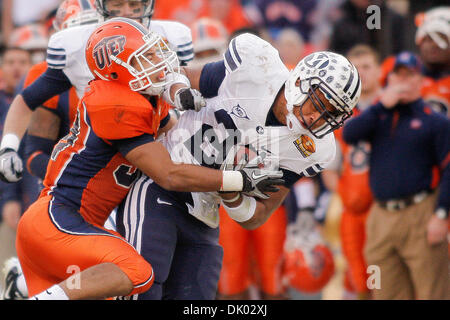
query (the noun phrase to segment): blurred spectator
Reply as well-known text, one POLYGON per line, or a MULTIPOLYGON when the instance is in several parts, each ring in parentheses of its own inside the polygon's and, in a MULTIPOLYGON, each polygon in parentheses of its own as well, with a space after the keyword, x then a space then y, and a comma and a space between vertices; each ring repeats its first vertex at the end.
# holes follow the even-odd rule
MULTIPOLYGON (((370 146, 366 141, 360 141, 354 145, 345 143, 342 137, 342 128, 335 132, 338 144, 338 153, 332 166, 323 171, 322 176, 328 189, 338 194, 342 202, 343 211, 341 216, 340 229, 341 248, 344 256, 347 261, 347 270, 344 283, 345 292, 344 298, 350 299, 354 298, 365 299, 369 297, 369 290, 366 283, 367 279, 367 265, 363 255, 366 232, 365 228, 366 220, 372 201, 372 196, 369 185, 369 168, 370 146)), ((356 116, 373 104, 379 98, 381 87, 379 83, 380 69, 380 63, 378 53, 366 45, 358 45, 349 50, 347 57, 355 66, 360 74, 362 87, 360 99, 357 106, 354 110, 354 116, 356 116)))
POLYGON ((251 25, 248 20, 239 1, 239 0, 167 0, 156 2, 155 9, 154 19, 160 19, 173 20, 178 21, 187 25, 193 25, 198 18, 207 17, 220 21, 230 33, 231 33, 240 28, 251 25))
POLYGON ((431 8, 435 7, 448 5, 448 0, 434 0, 420 1, 416 1, 410 0, 409 3, 409 10, 412 15, 429 10, 431 8))
POLYGON ((42 23, 48 17, 49 13, 56 10, 56 9, 63 0, 41 0, 37 1, 23 0, 2 0, 2 25, 3 41, 7 43, 11 34, 15 28, 36 23, 42 23))
POLYGON ((9 39, 8 46, 20 48, 26 50, 30 52, 33 64, 35 64, 45 60, 49 35, 45 26, 41 24, 30 24, 14 29, 9 39))
POLYGON ((311 18, 311 22, 313 26, 310 36, 309 42, 317 51, 323 50, 327 50, 330 45, 330 41, 333 30, 333 26, 335 22, 340 18, 341 14, 339 8, 345 0, 318 0, 318 4, 311 18))
POLYGON ((388 77, 387 85, 380 96, 380 102, 371 107, 359 116, 349 120, 343 130, 344 140, 351 145, 365 140, 371 144, 370 169, 370 186, 375 200, 367 220, 367 237, 364 251, 368 265, 376 266, 379 271, 373 294, 376 299, 448 299, 449 290, 447 234, 450 203, 450 119, 427 108, 421 96, 422 77, 420 60, 413 54, 406 51, 396 56, 393 71, 388 77))
POLYGON ((342 54, 346 54, 349 49, 356 44, 367 44, 371 46, 380 53, 381 57, 384 58, 390 54, 397 53, 405 49, 405 18, 386 6, 384 1, 376 0, 348 0, 341 5, 342 17, 335 22, 333 26, 333 32, 331 38, 330 49, 342 54), (367 7, 373 4, 379 6, 381 15, 380 20, 380 29, 369 29, 367 26, 367 20, 370 15, 366 13, 367 7))
POLYGON ((422 91, 425 99, 430 106, 437 111, 442 112, 450 117, 450 20, 450 6, 434 8, 426 12, 420 20, 416 34, 416 43, 419 49, 421 58, 424 64, 423 73, 426 77, 422 91))
POLYGON ((274 46, 280 52, 280 57, 283 62, 289 69, 293 69, 302 58, 312 52, 307 51, 303 40, 300 34, 295 30, 290 28, 286 28, 281 31, 278 37, 274 42, 274 46))
POLYGON ((239 1, 240 0, 229 0, 225 1, 221 0, 204 0, 204 4, 199 13, 198 17, 209 17, 221 21, 230 34, 231 33, 236 30, 250 25, 250 23, 246 16, 244 11, 239 1))
POLYGON ((227 48, 229 34, 220 21, 207 18, 202 18, 197 20, 191 28, 192 32, 193 43, 195 56, 190 65, 202 65, 206 63, 221 60, 223 59, 223 54, 227 48))
MULTIPOLYGON (((3 130, 3 126, 9 106, 13 99, 18 85, 28 70, 31 66, 31 57, 28 51, 18 48, 9 48, 3 52, 1 62, 2 75, 4 82, 4 88, 0 90, 0 135, 3 130)), ((9 196, 11 190, 15 190, 16 185, 0 182, 0 212, 2 213, 0 216, 0 265, 3 265, 4 261, 15 254, 15 230, 19 219, 22 212, 20 202, 12 200, 9 196)), ((19 194, 14 195, 19 196, 19 194)))
POLYGON ((314 26, 313 24, 314 12, 318 4, 318 0, 255 0, 251 3, 246 5, 246 11, 253 24, 258 26, 267 28, 271 33, 274 39, 278 37, 278 32, 285 28, 290 28, 294 29, 300 33, 302 37, 306 42, 310 42, 310 35, 314 26))

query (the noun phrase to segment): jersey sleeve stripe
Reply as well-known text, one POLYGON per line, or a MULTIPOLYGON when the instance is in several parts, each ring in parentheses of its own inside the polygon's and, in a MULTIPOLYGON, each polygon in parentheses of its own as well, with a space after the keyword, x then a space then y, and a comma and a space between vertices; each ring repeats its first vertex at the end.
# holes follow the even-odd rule
POLYGON ((316 172, 319 173, 324 169, 318 164, 315 164, 313 167, 316 172))
POLYGON ((48 47, 47 50, 54 51, 56 51, 60 53, 63 52, 65 52, 65 49, 63 48, 58 48, 48 47))
POLYGON ((193 47, 193 43, 192 41, 181 45, 179 45, 177 46, 177 50, 184 49, 182 50, 192 49, 193 47))
POLYGON ((178 49, 177 54, 179 57, 183 57, 191 55, 195 52, 192 51, 194 50, 192 49, 188 50, 179 50, 178 49))
POLYGON ((53 69, 64 69, 65 67, 65 63, 63 64, 57 64, 51 63, 48 61, 47 60, 48 67, 52 68, 53 69))
POLYGON ((179 58, 180 61, 190 61, 194 59, 194 53, 191 54, 191 55, 180 57, 179 58))
POLYGON ((316 171, 312 168, 314 167, 309 167, 303 171, 305 176, 312 177, 316 175, 316 171))
POLYGON ((60 61, 64 61, 66 59, 66 55, 57 55, 48 53, 47 56, 47 60, 60 61))
POLYGON ((231 43, 233 50, 234 55, 238 62, 238 64, 241 64, 242 62, 241 58, 237 50, 236 45, 236 39, 233 39, 231 42, 231 43))
POLYGON ((230 72, 231 72, 237 69, 237 66, 232 57, 230 53, 230 50, 227 50, 224 55, 227 68, 230 72))

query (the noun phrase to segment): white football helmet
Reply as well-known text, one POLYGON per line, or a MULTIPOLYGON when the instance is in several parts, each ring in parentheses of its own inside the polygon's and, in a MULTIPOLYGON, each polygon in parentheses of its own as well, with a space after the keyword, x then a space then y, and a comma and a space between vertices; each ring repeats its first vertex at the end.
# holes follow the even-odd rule
POLYGON ((450 38, 450 6, 444 6, 440 7, 434 8, 426 12, 423 16, 423 21, 419 25, 415 36, 416 44, 419 45, 425 36, 429 35, 436 44, 443 50, 447 49, 450 38))
POLYGON ((286 117, 288 128, 296 132, 301 132, 302 125, 298 118, 293 113, 294 106, 300 106, 300 115, 303 119, 302 111, 302 107, 306 100, 310 99, 315 108, 320 112, 321 116, 306 128, 317 138, 322 138, 322 137, 343 125, 344 121, 352 115, 352 110, 356 105, 359 99, 361 91, 361 81, 356 67, 343 56, 337 53, 321 51, 313 53, 303 58, 291 72, 288 79, 285 84, 285 97, 287 101, 287 107, 288 113, 286 117), (325 106, 316 93, 317 88, 335 108, 335 112, 328 111, 325 106), (313 128, 320 119, 325 119, 325 124, 317 128, 313 128))

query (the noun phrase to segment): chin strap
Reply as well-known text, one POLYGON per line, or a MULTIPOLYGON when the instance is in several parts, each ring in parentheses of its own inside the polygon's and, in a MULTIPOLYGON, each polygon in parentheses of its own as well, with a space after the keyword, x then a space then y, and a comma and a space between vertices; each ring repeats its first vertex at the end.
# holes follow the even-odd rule
POLYGON ((303 127, 300 122, 297 118, 292 112, 288 112, 288 113, 286 116, 286 124, 288 128, 288 129, 294 133, 300 133, 304 130, 303 127))

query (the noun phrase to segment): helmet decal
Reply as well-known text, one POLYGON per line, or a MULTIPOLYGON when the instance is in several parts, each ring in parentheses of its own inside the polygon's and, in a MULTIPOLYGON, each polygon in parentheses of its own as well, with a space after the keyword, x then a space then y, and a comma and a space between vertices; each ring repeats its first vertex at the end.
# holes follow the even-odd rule
POLYGON ((106 66, 110 67, 112 62, 110 58, 111 55, 116 56, 123 52, 126 41, 125 36, 121 35, 117 35, 115 36, 107 37, 102 39, 94 48, 92 52, 95 62, 97 66, 100 70, 104 69, 106 66))

